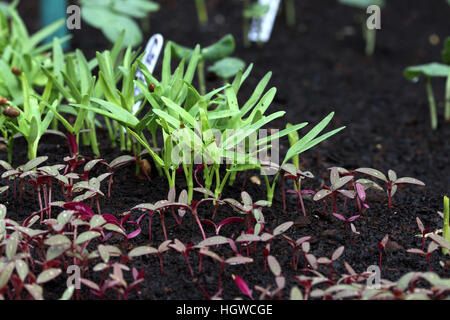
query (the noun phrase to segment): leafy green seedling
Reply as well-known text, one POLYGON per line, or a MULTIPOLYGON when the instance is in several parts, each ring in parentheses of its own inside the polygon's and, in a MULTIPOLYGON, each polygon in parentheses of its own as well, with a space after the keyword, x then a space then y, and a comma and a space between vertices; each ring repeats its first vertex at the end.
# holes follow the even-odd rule
MULTIPOLYGON (((446 88, 445 103, 445 119, 447 122, 450 121, 450 71, 447 76, 446 88)), ((443 61, 446 65, 450 65, 450 37, 448 37, 445 41, 444 49, 442 52, 442 57, 443 61)))
MULTIPOLYGON (((197 67, 198 73, 198 77, 200 92, 203 96, 206 92, 205 75, 204 69, 205 67, 205 62, 212 63, 216 63, 225 58, 230 56, 234 52, 235 48, 235 42, 234 37, 230 34, 228 34, 215 43, 205 48, 201 49, 197 67)), ((177 44, 171 41, 171 47, 172 53, 177 59, 182 60, 183 58, 190 62, 191 58, 195 49, 191 49, 177 44)))
POLYGON ((385 5, 385 0, 338 0, 341 4, 354 7, 365 11, 361 15, 361 19, 363 35, 366 42, 366 47, 365 49, 366 55, 370 56, 374 54, 376 43, 376 29, 368 28, 366 22, 366 18, 364 15, 366 11, 370 6, 375 5, 383 9, 385 5))
POLYGON ((404 72, 405 78, 411 81, 418 81, 420 76, 425 76, 426 82, 426 88, 428 99, 430 112, 431 126, 433 130, 437 129, 438 123, 435 99, 431 83, 431 78, 443 77, 447 78, 450 73, 450 66, 444 64, 438 63, 430 63, 428 64, 408 67, 404 72))
POLYGON ((159 10, 160 6, 157 2, 148 0, 81 0, 82 10, 82 17, 85 22, 93 27, 101 30, 105 36, 111 43, 115 43, 120 37, 121 33, 125 30, 125 46, 135 46, 140 44, 143 39, 143 35, 138 24, 132 19, 148 19, 148 15, 159 10))
POLYGON ((238 58, 230 57, 225 58, 218 61, 212 66, 208 67, 208 71, 216 74, 219 78, 223 79, 225 83, 232 77, 234 77, 241 70, 245 69, 245 62, 238 58))

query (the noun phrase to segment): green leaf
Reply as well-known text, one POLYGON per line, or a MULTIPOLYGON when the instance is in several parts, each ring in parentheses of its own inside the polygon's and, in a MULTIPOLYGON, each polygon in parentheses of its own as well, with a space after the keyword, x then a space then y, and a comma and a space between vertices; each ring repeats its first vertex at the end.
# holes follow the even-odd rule
POLYGON ((427 64, 408 67, 404 72, 405 78, 411 81, 417 81, 420 76, 423 75, 429 77, 448 77, 450 70, 450 66, 444 64, 438 63, 431 63, 427 64))
POLYGON ((78 236, 76 240, 76 244, 78 244, 78 245, 96 238, 100 236, 101 235, 99 232, 93 231, 86 231, 78 236))
POLYGON ((444 43, 444 48, 442 52, 442 58, 445 64, 450 65, 450 37, 447 37, 444 43))
POLYGON ((370 5, 376 5, 382 8, 385 6, 385 1, 383 0, 339 0, 339 1, 341 4, 350 6, 362 9, 362 10, 366 10, 370 5))
POLYGON ((51 268, 42 272, 38 277, 36 282, 39 284, 42 284, 50 281, 58 277, 62 272, 62 270, 60 269, 55 268, 51 268))
POLYGON ((208 68, 208 71, 211 72, 215 73, 218 77, 224 79, 228 79, 234 76, 245 67, 245 62, 240 59, 232 57, 227 57, 218 61, 213 65, 208 68))

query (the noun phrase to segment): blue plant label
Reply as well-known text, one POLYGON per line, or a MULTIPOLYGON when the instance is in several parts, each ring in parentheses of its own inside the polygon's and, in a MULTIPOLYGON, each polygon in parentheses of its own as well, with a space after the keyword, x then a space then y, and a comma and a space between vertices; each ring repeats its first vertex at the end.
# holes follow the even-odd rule
POLYGON ((253 42, 265 42, 269 41, 275 21, 278 10, 280 4, 280 0, 258 0, 260 5, 268 5, 269 9, 267 13, 261 18, 255 19, 252 20, 248 36, 248 39, 253 42))
MULTIPOLYGON (((142 57, 142 61, 147 67, 150 72, 153 73, 162 49, 164 42, 164 37, 160 34, 154 34, 149 40, 146 46, 144 56, 142 57)), ((136 73, 136 78, 146 83, 145 78, 139 67, 136 73)), ((134 115, 138 111, 140 106, 142 102, 138 100, 134 105, 132 110, 134 115)), ((134 88, 134 92, 135 96, 140 95, 141 91, 135 84, 134 88)))

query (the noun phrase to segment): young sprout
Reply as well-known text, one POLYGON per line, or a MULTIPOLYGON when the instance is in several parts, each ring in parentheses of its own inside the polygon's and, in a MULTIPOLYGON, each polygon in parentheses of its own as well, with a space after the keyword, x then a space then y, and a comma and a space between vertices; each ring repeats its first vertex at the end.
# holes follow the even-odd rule
POLYGON ((439 245, 435 242, 434 241, 430 243, 428 247, 427 252, 422 251, 424 250, 416 249, 408 249, 407 252, 421 255, 421 256, 425 257, 426 260, 430 271, 433 272, 433 270, 431 264, 430 258, 433 252, 439 248, 439 245))
MULTIPOLYGON (((447 240, 448 241, 450 241, 449 223, 450 209, 449 202, 449 198, 446 196, 444 196, 444 202, 443 221, 443 238, 447 240)), ((449 250, 444 248, 443 249, 442 251, 444 255, 445 255, 449 254, 449 250)))
POLYGON ((422 250, 425 250, 425 242, 427 233, 433 229, 430 227, 425 229, 425 228, 422 222, 419 217, 416 217, 416 222, 420 231, 421 231, 422 241, 422 250))
POLYGON ((208 12, 204 0, 195 0, 196 9, 199 23, 202 25, 206 25, 208 22, 208 12))
MULTIPOLYGON (((347 198, 351 198, 351 199, 355 198, 355 192, 351 190, 347 190, 343 189, 346 185, 354 179, 354 175, 348 175, 340 177, 338 168, 336 167, 331 168, 330 177, 331 187, 325 186, 315 194, 313 200, 315 201, 319 201, 328 197, 330 198, 331 210, 338 213, 337 203, 337 199, 339 193, 340 194, 347 198)), ((326 199, 325 204, 326 206, 326 199)))
POLYGON ((225 83, 229 82, 229 79, 235 76, 241 70, 245 69, 245 62, 238 58, 232 57, 226 57, 216 62, 212 65, 208 67, 208 71, 214 73, 218 77, 225 83))
POLYGON ((376 28, 368 28, 367 19, 364 15, 368 10, 369 6, 375 5, 382 9, 385 5, 385 0, 339 0, 340 3, 346 5, 360 9, 365 11, 361 15, 361 20, 362 26, 363 36, 366 42, 365 52, 367 56, 372 56, 375 50, 376 42, 376 28))
POLYGON ((329 279, 332 280, 333 280, 333 263, 338 260, 343 253, 345 248, 344 246, 341 246, 335 250, 332 255, 331 260, 330 259, 326 257, 322 257, 318 259, 317 258, 317 263, 320 264, 328 265, 329 267, 329 279))
MULTIPOLYGON (((444 116, 445 114, 445 119, 447 122, 450 121, 450 73, 449 71, 447 78, 446 84, 445 105, 445 111, 444 116)), ((450 65, 450 37, 448 37, 445 41, 444 50, 443 48, 442 54, 442 58, 444 62, 446 65, 450 65)))
MULTIPOLYGON (((211 45, 200 50, 200 56, 198 60, 197 68, 200 93, 202 95, 206 95, 205 70, 205 62, 212 63, 216 63, 221 60, 230 56, 234 52, 235 48, 235 42, 234 37, 230 34, 228 34, 215 43, 211 45)), ((169 42, 171 48, 170 49, 176 58, 180 59, 178 60, 186 59, 190 60, 192 56, 194 50, 179 45, 173 42, 169 42)))
POLYGON ((160 272, 161 276, 164 272, 163 267, 163 258, 162 254, 170 249, 169 245, 172 243, 172 240, 167 240, 160 244, 159 248, 158 249, 148 246, 143 246, 134 248, 133 250, 128 253, 128 257, 131 259, 137 257, 146 255, 155 254, 157 255, 160 263, 160 272))
POLYGON ((285 13, 287 25, 290 27, 294 27, 296 23, 296 13, 295 0, 285 0, 285 13))
MULTIPOLYGON (((448 79, 450 72, 450 66, 440 63, 431 63, 423 65, 412 66, 405 69, 404 74, 405 78, 411 81, 418 82, 420 76, 425 76, 426 92, 427 92, 429 108, 431 124, 431 128, 436 131, 438 123, 435 99, 431 83, 431 79, 441 77, 448 79)), ((450 89, 448 89, 450 81, 447 80, 446 102, 448 107, 447 99, 450 95, 450 89)), ((449 111, 446 110, 446 114, 449 111)))
POLYGON ((360 217, 360 215, 356 215, 348 218, 346 218, 342 215, 337 213, 333 213, 334 216, 340 220, 345 222, 345 232, 347 232, 348 224, 354 221, 360 217))
POLYGON ((389 240, 389 236, 390 235, 386 234, 381 241, 382 242, 377 242, 377 243, 379 250, 379 266, 381 269, 382 263, 382 258, 383 252, 389 240))
POLYGON ((415 178, 407 177, 398 178, 396 172, 392 170, 388 170, 388 177, 378 170, 370 168, 359 168, 353 171, 364 174, 365 174, 379 179, 383 181, 387 184, 387 191, 389 206, 389 208, 392 208, 392 198, 398 189, 398 185, 407 184, 412 184, 422 186, 426 186, 423 182, 415 178))

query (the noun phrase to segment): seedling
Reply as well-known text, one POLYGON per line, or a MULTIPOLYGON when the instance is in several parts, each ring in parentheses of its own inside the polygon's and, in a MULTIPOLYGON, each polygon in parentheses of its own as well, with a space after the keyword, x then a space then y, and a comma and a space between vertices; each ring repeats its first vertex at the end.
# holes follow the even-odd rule
POLYGON ((422 222, 419 217, 416 217, 416 221, 419 229, 421 231, 422 239, 422 250, 425 250, 425 246, 426 236, 429 231, 433 229, 430 227, 425 229, 425 228, 422 222))
MULTIPOLYGON (((343 189, 346 185, 354 179, 354 175, 348 175, 341 177, 339 175, 339 171, 337 167, 331 168, 330 177, 331 187, 326 186, 315 194, 313 200, 315 201, 319 201, 328 197, 332 200, 330 200, 331 206, 331 211, 338 212, 337 202, 337 198, 338 194, 340 194, 347 198, 351 198, 351 199, 355 198, 356 193, 351 190, 347 190, 343 189)), ((325 202, 326 205, 326 199, 325 202)))
POLYGON ((189 255, 190 251, 194 244, 192 242, 188 245, 187 246, 177 239, 176 240, 175 238, 174 243, 170 244, 169 245, 170 248, 174 249, 183 255, 184 258, 188 266, 191 276, 194 277, 194 273, 189 260, 189 255))
MULTIPOLYGON (((436 130, 438 126, 438 121, 436 108, 436 104, 431 82, 431 78, 437 78, 441 77, 448 78, 450 73, 450 66, 445 64, 437 63, 431 63, 423 65, 409 67, 405 69, 404 74, 405 78, 411 81, 417 82, 421 75, 425 77, 426 90, 427 94, 430 113, 431 127, 434 130, 436 130)), ((446 99, 446 119, 448 120, 449 107, 448 106, 448 98, 450 90, 449 80, 447 80, 446 99)))
POLYGON ((422 251, 424 250, 416 249, 408 249, 407 252, 422 255, 426 260, 430 271, 433 272, 433 270, 431 264, 430 258, 433 252, 439 248, 439 245, 435 242, 433 241, 432 243, 431 241, 428 247, 427 252, 422 251))
POLYGON ((340 258, 340 257, 343 253, 345 248, 346 247, 342 246, 338 248, 333 252, 331 259, 330 259, 326 257, 322 257, 318 259, 317 258, 317 263, 320 264, 328 265, 329 267, 329 279, 332 280, 333 280, 333 264, 336 260, 340 258))
POLYGON ((389 240, 389 236, 390 235, 386 234, 381 241, 382 242, 377 242, 377 243, 379 250, 379 266, 381 269, 382 265, 382 260, 383 252, 389 240))
POLYGON ((340 220, 345 222, 345 232, 347 232, 348 223, 350 223, 354 221, 360 217, 360 215, 356 215, 348 218, 346 218, 342 215, 337 213, 333 213, 334 216, 340 220))
POLYGON ((195 0, 195 3, 197 12, 198 20, 201 25, 206 25, 208 22, 208 12, 204 0, 195 0))
MULTIPOLYGON (((235 51, 235 42, 234 37, 230 34, 228 34, 215 43, 201 50, 197 68, 199 85, 201 95, 206 95, 206 90, 205 75, 204 70, 205 66, 205 62, 212 63, 216 63, 214 70, 219 72, 219 74, 228 78, 234 76, 234 71, 238 72, 237 66, 242 65, 242 63, 237 60, 222 60, 230 56, 235 51), (230 66, 230 61, 233 68, 233 72, 229 72, 230 70, 223 68, 230 66)), ((182 60, 183 58, 190 61, 194 50, 179 45, 173 42, 169 42, 172 52, 177 59, 182 60)))
POLYGON ((134 18, 141 19, 148 19, 149 14, 158 11, 161 6, 156 1, 144 0, 123 1, 119 0, 103 1, 81 0, 82 10, 82 17, 85 22, 95 28, 100 29, 108 40, 113 43, 117 40, 123 30, 125 30, 126 45, 130 45, 134 46, 138 45, 142 42, 143 36, 139 26, 134 20, 134 18))
POLYGON ((426 186, 423 182, 415 178, 407 177, 398 178, 396 172, 392 170, 388 170, 388 177, 378 170, 370 168, 360 168, 353 171, 364 174, 365 174, 379 179, 383 181, 387 184, 387 193, 389 205, 389 208, 392 208, 392 198, 397 191, 399 185, 406 184, 410 184, 422 186, 426 186))
POLYGON ((172 240, 167 240, 160 244, 160 245, 158 249, 148 246, 143 246, 135 248, 131 251, 129 252, 128 256, 129 258, 133 258, 145 255, 153 254, 157 254, 160 264, 160 272, 161 276, 164 272, 163 265, 163 253, 164 253, 170 249, 169 245, 172 243, 172 240))
POLYGON ((367 19, 365 16, 366 11, 370 5, 376 5, 381 8, 384 8, 385 4, 385 0, 339 0, 340 4, 346 5, 360 9, 365 11, 361 15, 361 22, 362 26, 363 36, 366 42, 366 46, 365 51, 367 56, 372 56, 375 50, 376 42, 376 29, 368 28, 366 21, 367 19))
MULTIPOLYGON (((448 241, 450 241, 449 222, 450 211, 449 207, 449 198, 446 196, 444 196, 444 202, 443 221, 443 238, 447 240, 448 241)), ((449 250, 444 248, 443 249, 442 251, 444 255, 445 255, 449 254, 449 250)))

